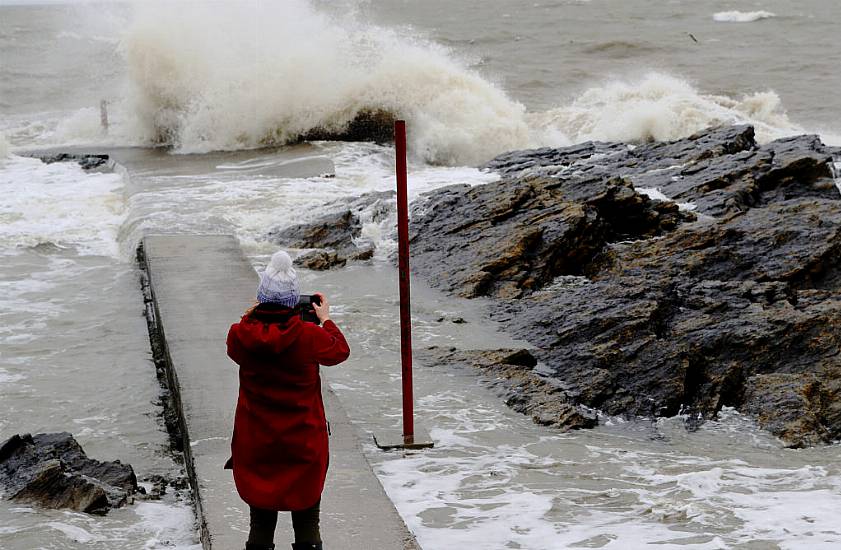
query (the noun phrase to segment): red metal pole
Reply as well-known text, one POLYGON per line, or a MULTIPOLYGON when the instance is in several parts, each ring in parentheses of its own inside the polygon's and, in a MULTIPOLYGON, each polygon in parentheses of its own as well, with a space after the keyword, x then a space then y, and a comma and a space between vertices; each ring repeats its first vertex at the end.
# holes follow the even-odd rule
POLYGON ((406 147, 406 130, 405 121, 399 119, 395 124, 396 173, 397 185, 398 241, 401 342, 403 421, 403 434, 405 443, 414 443, 412 362, 410 295, 409 237, 408 228, 408 201, 406 147))

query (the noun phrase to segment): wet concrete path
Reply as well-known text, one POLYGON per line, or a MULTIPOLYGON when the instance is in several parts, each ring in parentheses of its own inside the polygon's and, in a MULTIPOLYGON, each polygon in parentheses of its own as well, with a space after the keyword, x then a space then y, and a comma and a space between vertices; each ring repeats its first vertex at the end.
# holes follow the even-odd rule
MULTIPOLYGON (((243 547, 247 531, 247 507, 236 494, 230 471, 221 468, 228 457, 237 388, 237 366, 225 356, 225 340, 228 328, 253 301, 258 277, 233 237, 225 235, 179 235, 175 236, 148 236, 143 239, 143 256, 158 329, 164 343, 170 377, 178 389, 178 397, 189 477, 193 485, 204 549, 232 550, 243 547)), ((357 429, 352 425, 335 395, 325 387, 325 403, 332 430, 330 470, 322 506, 322 534, 327 548, 358 549, 417 549, 416 543, 378 481, 361 451, 357 429)), ((277 547, 282 549, 291 538, 289 522, 285 517, 281 520, 276 539, 277 547)))

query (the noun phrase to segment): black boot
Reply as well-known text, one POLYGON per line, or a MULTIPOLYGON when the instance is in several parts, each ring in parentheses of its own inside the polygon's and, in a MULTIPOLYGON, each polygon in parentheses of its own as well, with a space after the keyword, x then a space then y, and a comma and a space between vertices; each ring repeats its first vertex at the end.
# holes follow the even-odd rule
POLYGON ((321 541, 317 543, 292 543, 292 550, 323 550, 321 541))
POLYGON ((246 550, 275 550, 275 544, 262 544, 246 543, 246 550))

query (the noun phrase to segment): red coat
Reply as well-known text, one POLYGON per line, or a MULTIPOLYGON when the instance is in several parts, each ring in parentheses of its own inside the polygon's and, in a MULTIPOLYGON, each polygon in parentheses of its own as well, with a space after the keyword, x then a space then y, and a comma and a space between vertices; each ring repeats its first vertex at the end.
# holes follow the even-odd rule
POLYGON ((319 365, 334 365, 346 360, 350 352, 344 336, 332 321, 328 321, 321 327, 290 315, 288 310, 266 310, 259 307, 231 326, 227 340, 228 355, 239 365, 240 387, 232 443, 232 462, 235 484, 242 499, 251 506, 271 510, 301 510, 311 507, 320 499, 327 471, 329 454, 327 428, 321 393, 319 365))

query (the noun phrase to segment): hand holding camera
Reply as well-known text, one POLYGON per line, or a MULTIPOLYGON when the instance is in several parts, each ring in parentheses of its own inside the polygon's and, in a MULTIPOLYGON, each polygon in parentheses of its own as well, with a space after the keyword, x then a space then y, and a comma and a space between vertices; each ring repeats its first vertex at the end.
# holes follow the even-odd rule
POLYGON ((319 325, 330 319, 329 314, 329 303, 326 297, 322 293, 318 293, 311 295, 301 295, 298 304, 302 321, 312 322, 319 325))
POLYGON ((315 313, 319 320, 322 324, 330 319, 329 314, 329 303, 325 295, 318 293, 313 296, 318 299, 313 301, 313 309, 315 313))

